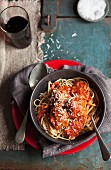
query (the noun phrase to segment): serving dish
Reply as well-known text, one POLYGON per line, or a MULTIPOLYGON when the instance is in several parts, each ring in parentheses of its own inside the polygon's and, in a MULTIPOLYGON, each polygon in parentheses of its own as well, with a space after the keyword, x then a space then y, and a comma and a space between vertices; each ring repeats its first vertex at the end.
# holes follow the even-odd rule
POLYGON ((59 79, 60 78, 65 79, 63 78, 68 79, 77 77, 81 77, 84 78, 88 81, 90 88, 94 89, 96 92, 99 98, 99 104, 97 109, 99 112, 100 119, 99 120, 97 124, 97 126, 99 129, 104 119, 106 106, 105 99, 102 91, 98 84, 94 81, 95 80, 86 74, 81 72, 80 72, 72 70, 66 69, 62 70, 56 71, 50 74, 49 74, 42 79, 37 85, 34 90, 31 97, 30 104, 30 112, 32 120, 36 128, 43 136, 52 141, 57 143, 64 144, 79 144, 79 143, 87 141, 87 140, 93 138, 91 137, 95 136, 95 132, 93 131, 89 131, 85 133, 80 135, 73 140, 69 140, 57 139, 53 138, 50 136, 40 127, 38 122, 37 121, 35 108, 34 103, 34 99, 35 101, 38 97, 39 98, 40 93, 42 93, 46 91, 48 87, 48 83, 49 81, 53 82, 59 79))

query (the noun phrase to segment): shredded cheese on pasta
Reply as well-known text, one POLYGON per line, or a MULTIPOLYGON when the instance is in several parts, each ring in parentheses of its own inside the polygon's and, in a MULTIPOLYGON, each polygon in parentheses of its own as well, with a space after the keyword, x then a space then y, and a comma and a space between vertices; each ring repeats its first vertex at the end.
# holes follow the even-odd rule
MULTIPOLYGON (((45 92, 40 94, 39 99, 34 100, 34 104, 36 108, 37 118, 37 120, 42 129, 49 135, 54 138, 58 138, 66 140, 72 140, 74 139, 80 134, 93 129, 93 125, 91 119, 92 115, 92 111, 97 105, 97 98, 94 91, 90 88, 87 80, 80 77, 76 77, 78 78, 68 79, 69 80, 64 79, 60 79, 54 82, 49 82, 48 85, 48 90, 45 92)), ((98 116, 95 112, 94 117, 94 118, 97 124, 99 118, 98 116)))

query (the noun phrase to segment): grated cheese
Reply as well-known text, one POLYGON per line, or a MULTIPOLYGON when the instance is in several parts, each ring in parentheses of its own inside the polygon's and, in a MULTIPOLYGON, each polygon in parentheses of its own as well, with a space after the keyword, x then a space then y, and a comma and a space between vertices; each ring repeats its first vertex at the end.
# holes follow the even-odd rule
POLYGON ((78 4, 78 12, 80 15, 81 16, 84 18, 91 20, 96 20, 100 19, 104 16, 105 12, 106 6, 107 5, 105 0, 80 0, 78 4))

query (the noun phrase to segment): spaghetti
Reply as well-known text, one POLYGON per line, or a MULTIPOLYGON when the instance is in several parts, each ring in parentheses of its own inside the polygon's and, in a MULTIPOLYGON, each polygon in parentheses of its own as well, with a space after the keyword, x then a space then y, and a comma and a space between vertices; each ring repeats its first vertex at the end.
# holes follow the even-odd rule
MULTIPOLYGON (((94 91, 90 88, 88 83, 87 80, 80 77, 76 77, 78 78, 68 79, 69 80, 64 79, 60 79, 54 82, 55 83, 49 82, 48 85, 48 90, 45 92, 40 94, 39 99, 34 100, 34 104, 36 108, 37 118, 37 120, 42 129, 49 135, 54 138, 58 138, 66 140, 71 140, 75 139, 78 135, 89 130, 93 130, 93 125, 91 120, 92 114, 93 109, 97 107, 97 98, 94 91)), ((96 122, 97 122, 99 118, 97 114, 95 112, 94 114, 94 118, 96 122)))

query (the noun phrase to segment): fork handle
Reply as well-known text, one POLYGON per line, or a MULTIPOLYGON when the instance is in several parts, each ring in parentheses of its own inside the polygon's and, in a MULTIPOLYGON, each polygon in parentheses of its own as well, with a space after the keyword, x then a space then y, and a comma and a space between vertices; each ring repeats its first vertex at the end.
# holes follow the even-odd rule
POLYGON ((92 120, 96 134, 97 135, 100 148, 103 160, 106 161, 110 159, 111 157, 110 153, 108 149, 101 136, 96 126, 93 116, 92 115, 92 120))

